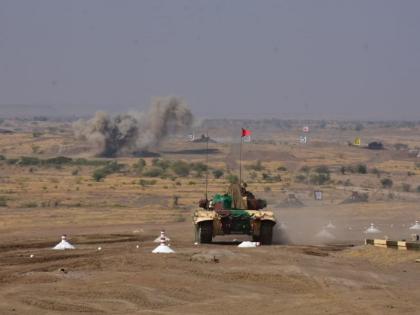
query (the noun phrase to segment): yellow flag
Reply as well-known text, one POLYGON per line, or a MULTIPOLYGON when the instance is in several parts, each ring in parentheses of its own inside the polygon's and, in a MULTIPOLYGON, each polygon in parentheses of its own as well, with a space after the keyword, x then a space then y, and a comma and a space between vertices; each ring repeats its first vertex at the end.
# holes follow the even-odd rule
POLYGON ((360 137, 356 137, 353 144, 356 146, 360 146, 361 144, 361 138, 360 137))

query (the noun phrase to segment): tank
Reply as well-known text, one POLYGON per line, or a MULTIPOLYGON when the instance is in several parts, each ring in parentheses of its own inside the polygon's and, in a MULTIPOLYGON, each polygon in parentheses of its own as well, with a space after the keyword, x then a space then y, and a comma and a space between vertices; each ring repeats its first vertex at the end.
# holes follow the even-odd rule
POLYGON ((204 199, 200 200, 199 207, 194 213, 193 219, 196 235, 196 240, 201 243, 211 243, 213 238, 218 235, 243 234, 252 236, 253 242, 259 242, 263 245, 268 245, 272 244, 273 228, 276 222, 273 212, 265 209, 267 205, 266 201, 262 199, 258 199, 250 192, 246 190, 246 183, 242 186, 239 184, 231 184, 225 194, 216 194, 210 200, 204 199))

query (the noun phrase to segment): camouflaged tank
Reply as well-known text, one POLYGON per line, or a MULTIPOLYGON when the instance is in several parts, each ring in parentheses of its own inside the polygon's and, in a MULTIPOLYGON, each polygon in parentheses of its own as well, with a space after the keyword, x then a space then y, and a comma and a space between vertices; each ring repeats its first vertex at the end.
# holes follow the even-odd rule
POLYGON ((251 235, 254 242, 259 242, 263 245, 268 245, 272 243, 273 228, 276 223, 273 212, 268 210, 263 210, 267 205, 266 201, 261 199, 256 199, 252 193, 246 190, 246 184, 244 188, 237 184, 231 184, 225 194, 217 194, 210 200, 202 199, 199 203, 199 208, 194 213, 193 219, 196 235, 196 240, 201 243, 211 243, 213 238, 218 235, 241 234, 251 235))

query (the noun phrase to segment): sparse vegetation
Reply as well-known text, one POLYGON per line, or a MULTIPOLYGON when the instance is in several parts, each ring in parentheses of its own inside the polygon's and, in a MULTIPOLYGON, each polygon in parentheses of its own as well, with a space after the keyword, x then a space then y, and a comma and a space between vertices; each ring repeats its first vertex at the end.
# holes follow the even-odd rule
POLYGON ((263 165, 262 164, 261 160, 257 160, 255 164, 253 164, 245 165, 245 169, 256 171, 258 172, 263 170, 265 169, 263 165))
POLYGON ((233 174, 229 174, 226 178, 228 182, 232 184, 240 182, 239 181, 239 180, 238 176, 237 176, 233 174))
POLYGON ((181 160, 177 160, 172 163, 171 168, 176 175, 178 176, 185 177, 189 175, 191 167, 187 162, 181 160))
POLYGON ((405 192, 410 192, 411 190, 411 185, 407 183, 402 183, 401 186, 402 191, 405 192))
POLYGON ((219 169, 216 169, 212 171, 213 176, 217 179, 222 177, 224 174, 223 170, 219 169))
POLYGON ((7 207, 7 200, 4 196, 0 196, 0 207, 7 207))
POLYGON ((391 188, 393 186, 393 182, 391 178, 385 178, 381 180, 382 187, 385 188, 391 188))

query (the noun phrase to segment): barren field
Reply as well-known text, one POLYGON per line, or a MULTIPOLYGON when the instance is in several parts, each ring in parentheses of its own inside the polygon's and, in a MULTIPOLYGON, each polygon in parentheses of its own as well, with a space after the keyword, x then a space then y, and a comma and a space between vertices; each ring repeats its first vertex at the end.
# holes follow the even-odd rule
MULTIPOLYGON (((275 245, 241 249, 236 245, 247 237, 232 235, 218 238, 212 245, 194 245, 194 233, 191 218, 199 199, 204 196, 205 171, 202 166, 206 159, 203 143, 191 143, 181 138, 166 139, 159 150, 160 158, 145 157, 143 166, 137 157, 97 158, 87 144, 74 140, 70 123, 17 121, 9 120, 1 125, 15 132, 0 135, 0 314, 340 314, 420 314, 420 271, 420 253, 364 246, 365 230, 372 222, 382 231, 373 237, 408 240, 413 232, 407 228, 420 218, 420 159, 410 151, 420 148, 420 128, 368 126, 361 132, 330 127, 311 130, 309 143, 303 146, 297 142, 300 132, 296 126, 286 130, 254 130, 254 142, 244 144, 244 178, 256 196, 266 198, 277 219, 275 245), (166 229, 174 255, 151 254, 160 229, 166 229), (382 140, 386 150, 375 151, 346 145, 362 132, 365 141, 382 140), (77 249, 72 251, 51 251, 63 233, 77 249), (333 238, 326 240, 315 235, 331 221, 333 238), (322 191, 324 200, 314 200, 314 190, 322 191), (94 173, 105 169, 104 178, 95 178, 94 173), (177 168, 188 164, 189 173, 177 168), (72 160, 53 160, 61 155, 72 160), (408 146, 397 150, 400 143, 408 146), (328 178, 321 177, 328 172, 328 178)), ((214 128, 209 131, 219 143, 210 144, 209 165, 209 195, 224 191, 238 167, 238 145, 226 140, 225 130, 214 128), (220 178, 215 170, 223 171, 220 178)))

